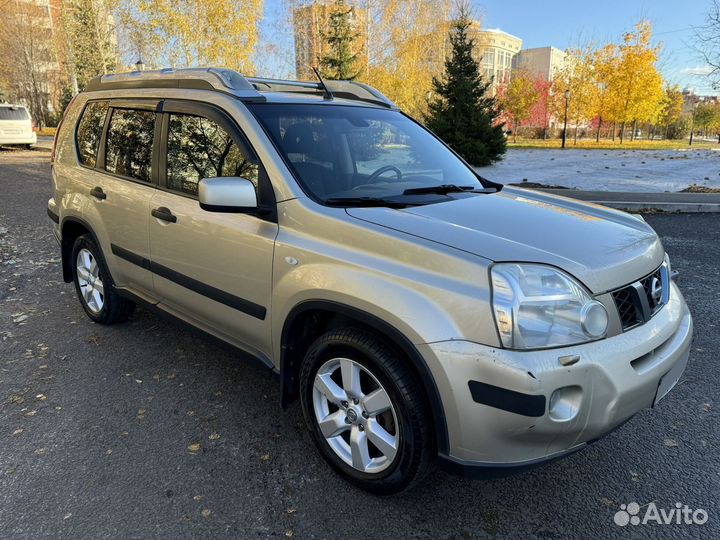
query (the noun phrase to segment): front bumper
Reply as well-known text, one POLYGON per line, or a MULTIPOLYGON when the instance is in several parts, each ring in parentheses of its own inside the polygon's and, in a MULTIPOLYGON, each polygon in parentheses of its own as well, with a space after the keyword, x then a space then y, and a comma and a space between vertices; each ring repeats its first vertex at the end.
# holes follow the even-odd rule
POLYGON ((691 343, 693 326, 691 317, 681 293, 673 282, 668 303, 647 323, 622 334, 601 341, 556 349, 536 351, 511 351, 464 341, 448 341, 422 345, 422 352, 428 358, 443 401, 449 437, 449 454, 444 456, 446 464, 457 470, 470 468, 508 470, 527 467, 563 456, 582 447, 613 430, 644 408, 653 407, 661 378, 672 371, 663 385, 682 374, 691 343), (575 363, 567 366, 567 357, 580 357, 575 363), (554 399, 553 392, 563 389, 554 399))

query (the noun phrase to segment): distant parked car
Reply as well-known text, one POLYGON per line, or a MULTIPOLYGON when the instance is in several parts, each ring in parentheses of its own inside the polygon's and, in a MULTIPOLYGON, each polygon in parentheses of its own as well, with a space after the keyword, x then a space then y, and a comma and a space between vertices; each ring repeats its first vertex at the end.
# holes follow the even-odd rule
POLYGON ((37 143, 36 127, 26 107, 19 105, 10 105, 2 104, 0 107, 0 145, 24 145, 29 146, 37 143))

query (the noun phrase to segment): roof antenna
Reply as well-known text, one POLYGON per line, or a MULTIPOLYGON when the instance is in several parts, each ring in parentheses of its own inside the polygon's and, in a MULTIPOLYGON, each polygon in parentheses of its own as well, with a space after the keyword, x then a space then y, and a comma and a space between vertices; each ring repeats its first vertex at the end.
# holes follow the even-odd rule
POLYGON ((329 90, 325 84, 317 68, 316 67, 312 67, 313 70, 315 74, 319 80, 324 93, 323 98, 323 99, 327 100, 331 100, 333 99, 333 95, 329 90))

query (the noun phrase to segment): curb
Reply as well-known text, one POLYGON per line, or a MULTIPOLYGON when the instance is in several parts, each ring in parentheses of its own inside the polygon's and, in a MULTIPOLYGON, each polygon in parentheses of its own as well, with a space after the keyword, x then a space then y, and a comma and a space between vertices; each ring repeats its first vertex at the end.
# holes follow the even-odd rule
POLYGON ((545 193, 552 194, 601 205, 630 212, 665 213, 720 213, 720 193, 693 193, 679 192, 675 193, 665 192, 652 193, 642 192, 611 192, 540 188, 535 190, 545 193))
POLYGON ((585 201, 617 209, 632 212, 639 212, 688 213, 720 213, 720 204, 714 203, 679 203, 643 202, 619 201, 608 201, 594 200, 592 201, 585 201))

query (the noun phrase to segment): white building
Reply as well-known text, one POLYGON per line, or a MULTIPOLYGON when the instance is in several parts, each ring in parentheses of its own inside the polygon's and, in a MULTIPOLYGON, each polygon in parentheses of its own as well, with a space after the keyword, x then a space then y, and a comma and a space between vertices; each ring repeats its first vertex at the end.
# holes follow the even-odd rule
POLYGON ((547 81, 552 81, 558 72, 562 71, 566 58, 566 52, 551 46, 545 47, 522 49, 516 57, 514 68, 524 70, 528 72, 532 75, 547 81))

